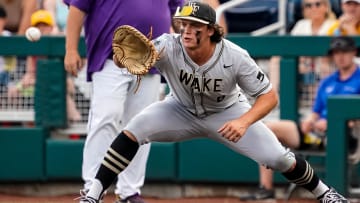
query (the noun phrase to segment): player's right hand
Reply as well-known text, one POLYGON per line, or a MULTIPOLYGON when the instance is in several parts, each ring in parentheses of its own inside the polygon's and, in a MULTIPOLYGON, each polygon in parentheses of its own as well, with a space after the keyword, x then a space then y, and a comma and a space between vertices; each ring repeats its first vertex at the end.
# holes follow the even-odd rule
POLYGON ((235 143, 239 141, 241 138, 246 132, 249 126, 249 123, 245 122, 244 120, 239 118, 240 119, 236 119, 226 122, 219 130, 218 128, 218 133, 219 133, 225 138, 230 141, 235 143))
POLYGON ((73 50, 68 51, 67 49, 65 56, 64 61, 65 70, 72 75, 76 77, 77 77, 78 72, 83 66, 83 62, 80 56, 78 51, 76 50, 71 51, 73 50))

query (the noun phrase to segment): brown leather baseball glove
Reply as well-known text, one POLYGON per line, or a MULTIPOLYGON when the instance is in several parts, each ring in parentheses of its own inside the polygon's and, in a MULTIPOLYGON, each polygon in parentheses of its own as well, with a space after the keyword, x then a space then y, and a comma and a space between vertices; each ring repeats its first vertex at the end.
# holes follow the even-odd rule
POLYGON ((159 54, 151 41, 152 33, 152 29, 151 29, 148 37, 144 35, 139 31, 133 27, 128 25, 124 25, 117 28, 114 33, 113 37, 112 46, 114 55, 113 56, 114 63, 118 66, 127 68, 130 73, 140 76, 146 74, 154 64, 159 58, 159 54))

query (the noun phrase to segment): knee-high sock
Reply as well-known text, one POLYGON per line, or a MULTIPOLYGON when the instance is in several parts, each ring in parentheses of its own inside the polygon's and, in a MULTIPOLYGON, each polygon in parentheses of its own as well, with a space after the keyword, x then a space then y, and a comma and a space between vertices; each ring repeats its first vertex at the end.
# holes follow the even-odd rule
POLYGON ((122 132, 115 139, 108 150, 99 169, 95 178, 101 183, 102 189, 101 193, 109 187, 116 178, 118 174, 126 168, 135 155, 139 147, 138 143, 133 141, 129 138, 122 132))
POLYGON ((291 171, 282 173, 289 181, 295 183, 295 184, 303 187, 311 192, 316 188, 320 180, 319 179, 317 175, 315 174, 313 169, 303 158, 296 156, 296 164, 295 168, 291 171))

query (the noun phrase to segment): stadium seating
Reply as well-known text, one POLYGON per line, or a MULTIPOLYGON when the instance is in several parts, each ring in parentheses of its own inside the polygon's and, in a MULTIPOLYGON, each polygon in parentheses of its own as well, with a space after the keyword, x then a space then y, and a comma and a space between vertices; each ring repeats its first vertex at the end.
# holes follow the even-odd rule
MULTIPOLYGON (((245 3, 225 11, 225 16, 227 20, 229 32, 244 33, 250 32, 254 30, 258 29, 272 23, 276 22, 277 20, 278 5, 277 0, 252 0, 245 3)), ((225 0, 220 3, 226 2, 225 0)))
MULTIPOLYGON (((248 33, 268 25, 274 23, 278 20, 278 0, 251 0, 233 8, 226 10, 224 14, 226 18, 228 26, 229 33, 248 33)), ((286 5, 286 31, 289 32, 293 27, 298 20, 302 18, 302 5, 301 7, 302 0, 287 0, 286 5)), ((332 8, 336 16, 339 16, 341 13, 341 0, 329 0, 332 8)), ((224 3, 230 0, 220 0, 220 3, 224 3)))

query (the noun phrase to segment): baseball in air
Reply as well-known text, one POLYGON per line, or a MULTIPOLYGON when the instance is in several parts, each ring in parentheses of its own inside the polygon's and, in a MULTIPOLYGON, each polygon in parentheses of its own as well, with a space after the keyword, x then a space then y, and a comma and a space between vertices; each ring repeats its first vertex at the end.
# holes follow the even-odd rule
POLYGON ((26 38, 30 41, 33 42, 38 41, 41 37, 41 33, 39 29, 35 27, 31 27, 27 29, 25 33, 26 38))

